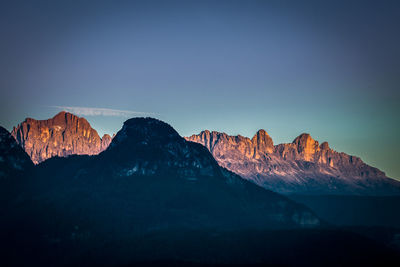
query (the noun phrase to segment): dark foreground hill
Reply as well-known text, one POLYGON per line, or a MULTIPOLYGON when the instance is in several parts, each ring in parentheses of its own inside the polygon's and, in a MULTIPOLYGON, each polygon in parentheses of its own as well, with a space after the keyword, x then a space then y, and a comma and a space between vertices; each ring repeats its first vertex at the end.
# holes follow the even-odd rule
POLYGON ((7 179, 8 183, 1 183, 0 190, 4 200, 0 204, 0 238, 1 242, 0 259, 2 266, 23 265, 57 266, 62 265, 102 265, 106 266, 200 264, 287 264, 291 265, 396 264, 398 259, 396 252, 385 245, 359 235, 337 230, 327 230, 325 224, 307 208, 273 192, 264 189, 220 167, 205 147, 185 140, 169 125, 154 119, 137 118, 126 121, 107 150, 96 156, 73 156, 66 158, 52 158, 27 171, 24 175, 7 179))
POLYGON ((32 249, 31 245, 36 244, 63 246, 72 240, 89 249, 94 249, 101 240, 114 244, 135 239, 139 235, 155 231, 175 229, 207 229, 232 230, 245 228, 262 229, 317 227, 321 221, 307 208, 273 192, 265 190, 219 167, 207 149, 200 145, 189 142, 180 137, 172 127, 158 120, 140 118, 126 121, 122 129, 116 136, 108 150, 97 156, 74 156, 67 158, 53 158, 41 164, 19 179, 12 179, 14 184, 1 187, 5 194, 11 189, 15 190, 9 199, 2 203, 2 240, 14 241, 22 245, 22 251, 32 249), (25 247, 24 241, 34 242, 25 247))

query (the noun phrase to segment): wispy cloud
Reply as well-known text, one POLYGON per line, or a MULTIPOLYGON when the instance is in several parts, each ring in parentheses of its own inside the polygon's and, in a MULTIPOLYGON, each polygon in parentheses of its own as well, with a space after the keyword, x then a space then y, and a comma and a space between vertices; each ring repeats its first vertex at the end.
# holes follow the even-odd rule
POLYGON ((51 106, 52 108, 56 108, 60 110, 64 110, 65 111, 70 112, 76 115, 87 116, 106 116, 123 117, 140 116, 144 116, 155 115, 155 113, 143 112, 127 110, 110 109, 106 108, 99 108, 85 107, 63 106, 51 106))

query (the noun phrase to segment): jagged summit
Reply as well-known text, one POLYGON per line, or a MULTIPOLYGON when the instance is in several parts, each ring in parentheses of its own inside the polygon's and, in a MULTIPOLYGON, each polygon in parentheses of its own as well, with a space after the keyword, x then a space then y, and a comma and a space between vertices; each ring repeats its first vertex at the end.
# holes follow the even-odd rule
POLYGON ((314 157, 319 148, 319 143, 312 138, 309 133, 303 133, 293 140, 295 141, 291 142, 296 145, 297 149, 298 154, 299 153, 303 160, 308 161, 314 161, 314 157))
MULTIPOLYGON (((211 132, 207 130, 203 131, 198 135, 193 135, 190 137, 184 137, 189 141, 193 141, 204 145, 211 151, 218 150, 217 146, 221 143, 231 148, 231 150, 237 150, 241 153, 245 154, 247 158, 248 157, 257 158, 261 157, 267 153, 272 153, 274 145, 272 139, 265 130, 261 129, 251 139, 240 135, 235 136, 231 136, 225 133, 221 133, 216 131, 211 132)), ((236 159, 239 160, 240 156, 236 159)))
POLYGON ((73 114, 66 111, 62 111, 58 113, 51 118, 44 120, 37 120, 33 118, 29 117, 24 120, 24 122, 33 122, 42 121, 47 123, 51 123, 60 125, 64 125, 70 123, 70 121, 74 121, 78 120, 86 124, 89 124, 87 120, 84 118, 73 114))
POLYGON ((15 138, 17 142, 27 153, 35 164, 39 163, 51 157, 56 156, 63 157, 74 154, 82 154, 93 155, 99 153, 107 148, 111 141, 111 136, 105 136, 101 139, 96 130, 94 130, 86 119, 65 111, 61 111, 52 118, 45 120, 38 120, 31 118, 26 119, 16 127, 14 127, 11 134, 15 138))
POLYGON ((259 135, 263 136, 267 135, 265 136, 269 136, 269 135, 266 130, 262 129, 259 129, 256 133, 255 135, 259 135))
POLYGON ((320 149, 323 150, 329 150, 330 148, 328 142, 324 142, 320 145, 320 149))
POLYGON ((253 137, 251 140, 253 144, 255 147, 256 151, 255 153, 259 152, 260 153, 272 153, 274 148, 273 141, 272 139, 265 130, 261 129, 253 136, 253 137))
POLYGON ((232 136, 215 132, 202 132, 198 135, 193 135, 185 139, 202 144, 208 148, 220 165, 268 189, 282 193, 317 194, 357 194, 382 195, 400 194, 400 183, 385 176, 383 172, 364 163, 360 158, 337 152, 329 147, 327 141, 320 144, 307 133, 301 134, 290 143, 274 145, 269 135, 263 130, 259 130, 250 141, 248 137, 232 136))
POLYGON ((301 134, 297 137, 294 139, 292 143, 298 144, 303 143, 310 142, 308 141, 312 141, 316 142, 315 141, 311 136, 309 133, 303 133, 301 134))
POLYGON ((64 119, 66 117, 79 117, 75 115, 66 111, 61 111, 55 115, 52 119, 64 119))

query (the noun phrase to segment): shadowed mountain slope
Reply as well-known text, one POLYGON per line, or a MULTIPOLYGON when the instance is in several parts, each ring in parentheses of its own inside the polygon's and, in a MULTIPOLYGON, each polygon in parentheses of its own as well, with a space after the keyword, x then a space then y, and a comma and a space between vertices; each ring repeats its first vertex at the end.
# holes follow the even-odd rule
POLYGON ((33 167, 32 162, 29 157, 21 147, 17 144, 15 140, 7 130, 0 126, 0 179, 9 178, 21 175, 22 172, 29 169, 33 167))
POLYGON ((316 266, 330 262, 334 265, 370 263, 391 263, 398 260, 396 252, 383 245, 355 234, 334 230, 324 230, 318 227, 324 224, 309 209, 278 194, 262 188, 219 166, 208 150, 202 145, 186 141, 169 125, 158 120, 147 118, 135 118, 125 122, 107 150, 95 156, 72 156, 65 158, 52 158, 36 166, 20 180, 14 180, 13 186, 6 188, 3 183, 0 190, 13 190, 14 195, 9 201, 1 203, 0 238, 1 242, 0 259, 4 266, 23 265, 57 266, 66 265, 138 266, 225 264, 300 264, 316 266))
POLYGON ((16 195, 1 209, 6 215, 0 224, 1 228, 6 230, 4 240, 11 237, 15 242, 23 244, 26 238, 48 247, 55 241, 61 246, 74 240, 86 249, 93 249, 99 240, 106 240, 111 243, 133 239, 138 235, 154 231, 177 229, 202 229, 209 228, 229 230, 247 228, 266 229, 315 227, 320 225, 319 219, 307 208, 273 192, 264 189, 220 167, 205 147, 185 140, 169 125, 156 119, 146 118, 137 118, 126 121, 107 150, 96 156, 71 156, 67 158, 52 158, 36 166, 34 170, 19 181, 15 181, 16 195))
POLYGON ((126 121, 107 150, 97 156, 88 157, 82 156, 72 156, 68 158, 53 158, 39 165, 34 178, 26 183, 26 190, 35 194, 55 194, 46 200, 46 196, 40 199, 55 203, 64 195, 77 203, 102 216, 109 212, 109 218, 122 216, 120 229, 132 227, 132 223, 147 229, 177 226, 193 227, 218 226, 229 227, 248 226, 272 228, 314 226, 319 224, 319 220, 305 208, 273 192, 263 189, 220 167, 207 149, 200 145, 185 140, 169 125, 156 119, 146 118, 137 118, 126 121), (31 190, 37 188, 42 190, 31 190))

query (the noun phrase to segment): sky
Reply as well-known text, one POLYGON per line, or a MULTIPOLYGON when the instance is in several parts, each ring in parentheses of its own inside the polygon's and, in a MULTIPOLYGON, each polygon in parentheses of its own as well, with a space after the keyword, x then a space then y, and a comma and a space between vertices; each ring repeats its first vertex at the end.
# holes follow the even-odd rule
POLYGON ((0 16, 0 124, 9 130, 27 117, 46 120, 63 109, 85 117, 100 134, 117 132, 127 118, 136 116, 155 117, 168 123, 185 137, 206 129, 252 137, 258 129, 266 129, 276 144, 290 142, 301 133, 306 132, 319 142, 328 141, 332 149, 361 157, 365 162, 386 172, 389 177, 400 179, 400 4, 394 1, 142 1, 1 1, 0 16))

